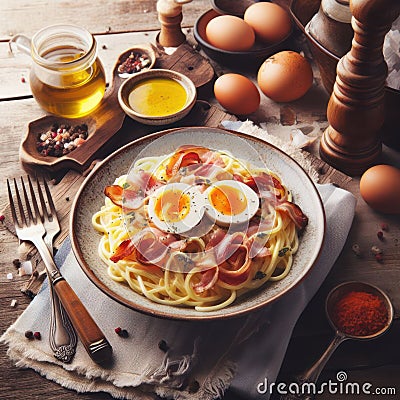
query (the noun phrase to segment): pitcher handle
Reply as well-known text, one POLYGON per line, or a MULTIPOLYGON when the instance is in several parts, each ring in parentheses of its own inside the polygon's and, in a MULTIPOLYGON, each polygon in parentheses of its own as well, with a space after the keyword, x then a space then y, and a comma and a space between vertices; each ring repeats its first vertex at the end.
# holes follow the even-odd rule
POLYGON ((31 39, 28 37, 22 34, 18 34, 14 36, 9 40, 9 49, 11 53, 15 56, 17 54, 17 50, 28 55, 31 55, 31 39))

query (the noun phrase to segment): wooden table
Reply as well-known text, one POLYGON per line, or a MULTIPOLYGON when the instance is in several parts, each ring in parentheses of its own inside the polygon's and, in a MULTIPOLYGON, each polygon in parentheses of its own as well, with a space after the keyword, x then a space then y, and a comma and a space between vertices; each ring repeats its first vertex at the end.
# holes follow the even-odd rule
MULTIPOLYGON (((0 186, 0 210, 4 209, 7 203, 5 179, 19 176, 25 173, 18 159, 19 144, 29 122, 44 114, 31 96, 28 82, 30 59, 24 56, 12 57, 8 52, 8 41, 13 34, 24 33, 29 36, 42 27, 50 24, 65 22, 84 26, 96 35, 99 46, 99 55, 110 78, 110 73, 118 54, 134 44, 154 41, 159 29, 155 0, 112 0, 69 2, 57 2, 45 1, 38 3, 21 0, 2 0, 0 7, 0 174, 2 182, 0 186)), ((324 316, 323 305, 327 291, 338 283, 349 280, 361 280, 375 284, 387 291, 394 304, 396 319, 400 317, 400 221, 398 217, 390 217, 373 212, 360 197, 358 187, 359 178, 344 178, 325 166, 320 171, 322 181, 333 181, 353 193, 358 199, 355 219, 348 239, 344 248, 327 279, 298 322, 278 380, 291 379, 291 375, 307 368, 314 359, 318 357, 332 334, 324 316), (377 245, 384 250, 384 262, 378 264, 370 252, 372 245, 377 245), (390 226, 381 242, 376 235, 383 222, 390 226), (357 257, 351 249, 356 243, 361 247, 362 257, 357 257)), ((389 333, 375 341, 367 343, 348 342, 340 348, 329 363, 321 379, 326 381, 335 377, 336 370, 347 371, 350 381, 365 381, 366 376, 374 387, 396 387, 397 397, 400 392, 398 381, 400 370, 400 348, 399 343, 400 323, 396 320, 389 333)), ((261 108, 250 118, 256 122, 265 122, 269 133, 287 136, 292 128, 300 128, 314 136, 319 136, 327 125, 325 112, 328 96, 322 88, 316 72, 315 85, 302 100, 284 105, 276 104, 263 97, 261 108)), ((13 366, 6 355, 6 348, 2 344, 0 354, 0 383, 2 399, 32 398, 65 399, 110 399, 108 394, 89 394, 79 395, 41 377, 31 370, 20 370, 13 366)), ((16 277, 11 281, 6 279, 7 272, 15 272, 12 262, 16 257, 18 241, 6 228, 4 224, 0 224, 0 335, 20 315, 29 303, 30 299, 19 291, 27 277, 16 277), (14 309, 10 305, 12 298, 19 302, 14 309)), ((208 0, 196 0, 184 6, 183 26, 192 41, 190 28, 201 13, 210 8, 208 0)), ((400 166, 400 154, 385 148, 385 162, 400 166)), ((215 105, 211 90, 204 90, 201 96, 215 105)), ((223 67, 214 64, 217 75, 228 70, 223 67)), ((236 394, 229 391, 225 398, 237 398, 236 394)), ((337 398, 324 393, 319 399, 337 398)), ((249 71, 248 75, 254 79, 257 71, 249 71)), ((317 142, 311 150, 316 154, 318 147, 317 142)), ((358 399, 372 399, 358 395, 358 399)))

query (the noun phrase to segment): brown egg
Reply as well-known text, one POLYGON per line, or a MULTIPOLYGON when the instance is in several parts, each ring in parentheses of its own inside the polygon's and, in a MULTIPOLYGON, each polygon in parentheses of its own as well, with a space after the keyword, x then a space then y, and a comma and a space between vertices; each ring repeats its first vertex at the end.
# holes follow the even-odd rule
POLYGON ((212 45, 220 49, 230 51, 245 51, 250 49, 253 45, 255 41, 255 34, 252 28, 242 19, 238 17, 230 15, 220 15, 209 21, 206 27, 206 33, 207 41, 212 45))
POLYGON ((262 64, 258 72, 257 81, 262 92, 271 99, 277 102, 289 102, 300 98, 309 90, 312 85, 313 79, 313 74, 312 69, 309 63, 303 56, 296 52, 292 51, 282 51, 271 56, 262 64))
POLYGON ((392 166, 382 164, 374 166, 365 171, 360 180, 360 193, 362 197, 370 207, 379 212, 391 214, 400 214, 400 170, 392 166))
POLYGON ((261 2, 253 4, 246 9, 244 16, 244 21, 248 23, 252 27, 255 32, 257 39, 263 42, 272 44, 280 42, 290 34, 292 25, 291 18, 288 12, 282 7, 277 4, 266 2, 261 2))
POLYGON ((243 75, 232 73, 221 75, 215 82, 214 87, 214 94, 219 103, 228 111, 237 115, 245 115, 253 113, 258 109, 260 102, 260 94, 255 84, 249 79, 243 75))

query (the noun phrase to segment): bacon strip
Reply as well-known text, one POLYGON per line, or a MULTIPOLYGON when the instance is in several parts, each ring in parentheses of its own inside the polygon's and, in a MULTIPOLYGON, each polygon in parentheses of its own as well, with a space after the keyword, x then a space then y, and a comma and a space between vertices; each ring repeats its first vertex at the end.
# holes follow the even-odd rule
POLYGON ((250 272, 251 266, 251 259, 249 258, 248 249, 245 245, 240 245, 234 253, 223 263, 219 267, 219 280, 227 284, 232 285, 238 285, 245 282, 248 278, 250 272))
POLYGON ((129 176, 129 188, 124 188, 118 185, 110 185, 105 187, 104 194, 116 205, 120 207, 124 207, 125 210, 134 210, 140 208, 143 204, 145 197, 155 191, 156 189, 164 184, 163 182, 159 181, 151 174, 142 170, 129 176))
POLYGON ((147 227, 133 237, 122 242, 117 248, 112 257, 109 258, 114 262, 127 258, 132 258, 144 264, 155 264, 160 262, 166 255, 170 247, 180 248, 180 245, 185 241, 179 241, 171 234, 166 234, 156 228, 151 227, 147 227))
POLYGON ((212 268, 205 271, 201 273, 201 278, 200 282, 194 285, 193 286, 193 290, 198 294, 200 294, 213 287, 218 280, 219 270, 218 266, 213 268, 212 268))
POLYGON ((201 147, 191 147, 187 146, 186 148, 182 147, 175 152, 170 159, 166 167, 166 174, 169 178, 173 176, 178 172, 180 168, 195 164, 201 163, 201 158, 200 160, 199 152, 204 152, 209 150, 201 147))
POLYGON ((308 217, 304 214, 299 206, 291 202, 287 201, 286 201, 277 206, 276 209, 285 212, 295 224, 297 228, 301 230, 305 228, 307 226, 308 222, 308 217))

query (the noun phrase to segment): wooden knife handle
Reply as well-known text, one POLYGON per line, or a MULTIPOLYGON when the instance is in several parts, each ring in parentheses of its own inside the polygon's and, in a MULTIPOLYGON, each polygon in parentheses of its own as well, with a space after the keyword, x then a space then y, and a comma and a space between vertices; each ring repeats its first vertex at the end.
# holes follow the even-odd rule
POLYGON ((59 279, 54 282, 54 288, 78 335, 81 341, 91 358, 97 363, 103 363, 110 360, 112 355, 112 348, 105 336, 91 316, 79 298, 65 279, 59 279))

